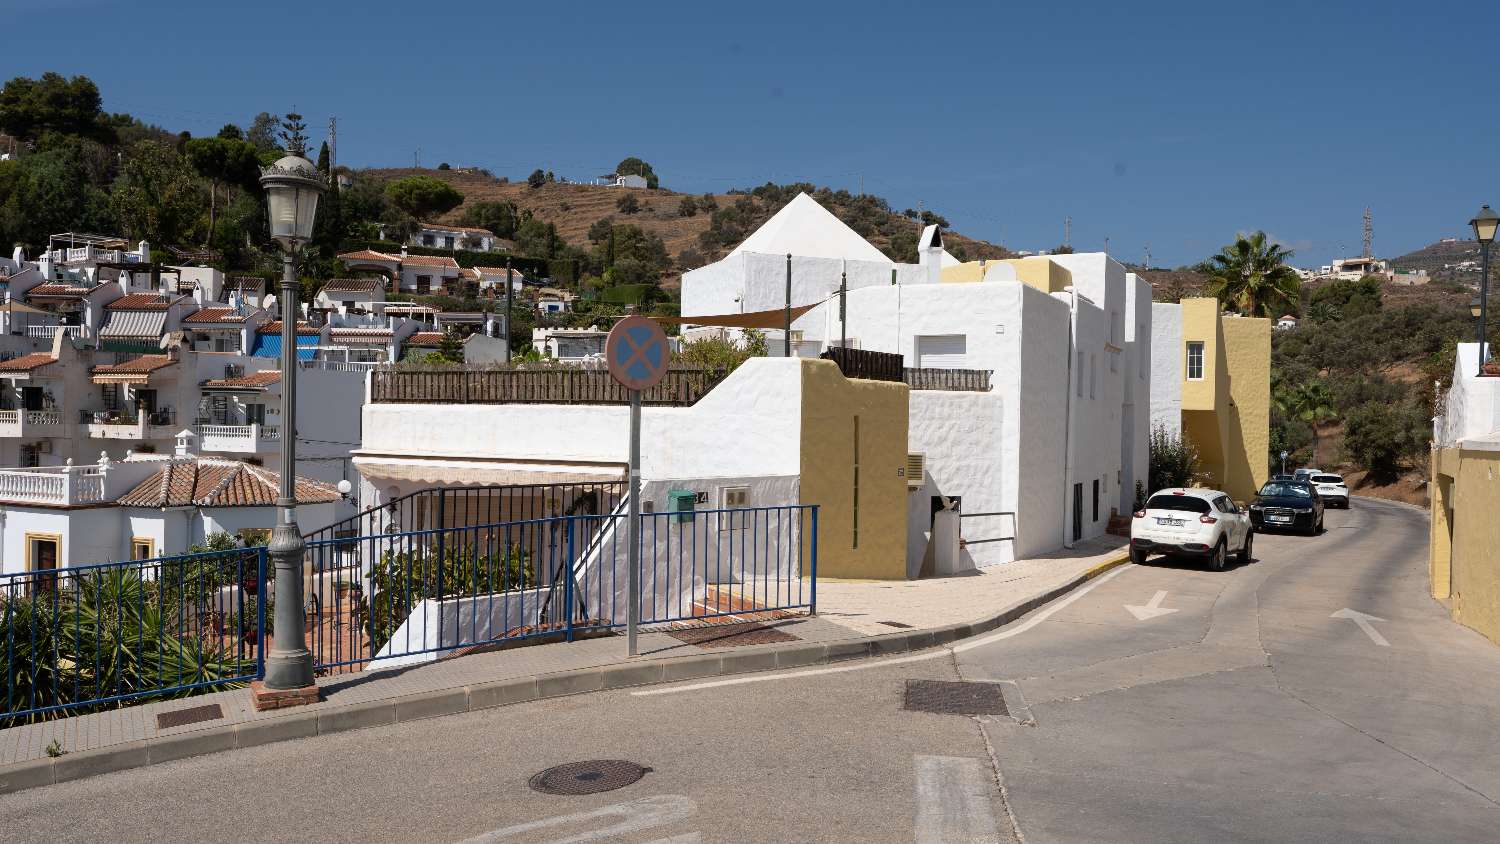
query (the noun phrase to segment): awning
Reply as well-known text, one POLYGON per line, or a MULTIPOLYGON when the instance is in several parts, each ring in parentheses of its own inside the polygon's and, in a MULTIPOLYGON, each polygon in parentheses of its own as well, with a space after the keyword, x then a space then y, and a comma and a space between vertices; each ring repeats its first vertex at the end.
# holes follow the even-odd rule
MULTIPOLYGON (((724 327, 768 329, 784 328, 787 320, 787 311, 784 307, 773 310, 717 315, 671 317, 651 315, 651 319, 664 323, 724 327)), ((817 307, 821 302, 791 308, 791 319, 795 320, 817 307)))
POLYGON ((354 454, 353 463, 362 475, 373 482, 388 480, 436 484, 495 484, 504 485, 527 484, 589 483, 618 481, 624 478, 624 469, 621 465, 603 464, 556 464, 454 459, 433 459, 354 454))
POLYGON ((150 311, 120 310, 109 312, 105 323, 99 332, 100 341, 113 339, 157 342, 161 338, 168 314, 166 310, 150 311))
MULTIPOLYGON (((282 349, 282 338, 279 333, 273 334, 257 333, 256 342, 251 352, 251 356, 280 358, 282 349)), ((315 360, 320 337, 315 334, 298 334, 297 339, 297 356, 299 360, 315 360)))

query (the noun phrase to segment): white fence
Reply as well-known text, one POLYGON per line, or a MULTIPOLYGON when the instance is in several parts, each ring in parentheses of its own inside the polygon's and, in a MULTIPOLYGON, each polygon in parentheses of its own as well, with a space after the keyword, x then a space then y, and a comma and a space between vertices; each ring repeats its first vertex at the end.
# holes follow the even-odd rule
POLYGON ((46 467, 34 469, 16 469, 0 470, 0 500, 59 505, 73 505, 103 502, 105 470, 98 466, 71 467, 46 467))

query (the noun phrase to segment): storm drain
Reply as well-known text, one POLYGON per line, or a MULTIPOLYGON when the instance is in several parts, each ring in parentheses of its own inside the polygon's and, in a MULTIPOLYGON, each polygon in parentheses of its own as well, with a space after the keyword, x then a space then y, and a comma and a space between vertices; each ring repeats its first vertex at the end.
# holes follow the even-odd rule
POLYGON ((621 760, 596 760, 565 764, 544 770, 532 776, 528 783, 533 790, 552 795, 585 795, 615 790, 632 784, 640 780, 651 768, 621 760))
POLYGON ((1008 716, 1008 711, 1003 698, 1000 685, 996 683, 922 680, 907 680, 903 706, 904 710, 943 714, 1008 716))
POLYGON ((161 713, 156 716, 159 729, 167 729, 210 720, 221 719, 223 715, 220 705, 216 704, 209 704, 161 713))

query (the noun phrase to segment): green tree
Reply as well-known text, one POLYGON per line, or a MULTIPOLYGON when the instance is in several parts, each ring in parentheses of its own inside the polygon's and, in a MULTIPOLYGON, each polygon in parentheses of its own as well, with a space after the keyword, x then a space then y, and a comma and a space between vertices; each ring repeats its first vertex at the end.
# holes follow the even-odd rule
POLYGON ((274 153, 278 148, 276 134, 281 124, 280 116, 266 112, 261 112, 254 117, 245 135, 246 139, 256 146, 257 150, 262 153, 274 153))
POLYGON ((331 158, 331 153, 328 143, 325 141, 321 144, 316 163, 316 167, 319 173, 323 175, 325 179, 330 176, 331 158))
POLYGON ((102 99, 96 84, 86 76, 75 76, 69 79, 53 72, 46 72, 38 80, 19 76, 8 80, 0 91, 0 130, 23 140, 34 140, 49 132, 85 137, 104 142, 112 141, 115 135, 104 119, 101 107, 102 99))
POLYGON ((91 182, 79 148, 73 145, 46 150, 15 161, 0 162, 0 242, 8 248, 15 243, 34 250, 44 247, 50 234, 70 230, 110 231, 116 227, 107 194, 91 182))
MULTIPOLYGON (((1366 276, 1356 280, 1338 280, 1314 291, 1309 298, 1309 317, 1317 307, 1322 315, 1327 315, 1330 307, 1336 314, 1333 320, 1363 316, 1378 312, 1382 305, 1382 280, 1373 276, 1366 276)), ((1324 318, 1317 321, 1329 321, 1324 318)))
POLYGON ((1225 306, 1247 316, 1275 317, 1285 313, 1296 313, 1299 309, 1301 290, 1299 275, 1285 262, 1294 254, 1278 244, 1269 242, 1265 232, 1258 231, 1248 235, 1242 235, 1209 259, 1210 278, 1204 289, 1206 295, 1216 298, 1225 306))
POLYGON ((428 220, 451 210, 462 204, 464 198, 462 194, 445 181, 429 176, 412 176, 388 183, 385 188, 385 195, 391 204, 418 220, 428 220))
POLYGON ((1418 456, 1426 450, 1431 436, 1431 424, 1423 408, 1411 401, 1394 405, 1372 402, 1354 408, 1345 415, 1344 451, 1355 463, 1367 469, 1377 480, 1391 480, 1399 473, 1401 461, 1418 456))
POLYGON ((145 240, 159 244, 179 244, 189 242, 207 204, 202 187, 187 160, 169 146, 142 140, 126 153, 120 175, 114 183, 110 206, 124 234, 133 240, 145 240))
POLYGON ((640 203, 634 194, 626 193, 617 200, 616 205, 617 210, 625 214, 629 215, 637 213, 641 207, 640 203))
POLYGON ((445 331, 441 339, 436 353, 443 361, 455 363, 464 363, 464 345, 453 331, 445 331))
POLYGON ((306 151, 307 136, 305 131, 306 127, 301 114, 287 113, 282 120, 279 135, 288 154, 295 155, 305 155, 306 151))
POLYGON ((220 137, 190 139, 185 145, 184 152, 193 169, 210 183, 210 192, 208 242, 212 241, 216 230, 217 200, 220 186, 237 185, 253 190, 260 175, 259 161, 254 145, 246 141, 220 137))
POLYGON ((1199 464, 1197 448, 1181 434, 1170 432, 1166 428, 1159 426, 1152 430, 1149 441, 1148 480, 1150 494, 1171 487, 1182 487, 1191 485, 1199 464))
POLYGON ((512 203, 502 200, 476 202, 466 206, 460 219, 462 225, 485 228, 502 238, 513 238, 519 222, 519 215, 516 208, 512 203))
POLYGON ((1295 385, 1289 392, 1274 397, 1279 409, 1289 418, 1298 420, 1307 424, 1311 431, 1311 459, 1316 460, 1318 439, 1318 425, 1335 415, 1331 393, 1326 384, 1316 379, 1295 385))
POLYGON ((530 188, 539 188, 548 181, 546 173, 539 168, 531 173, 527 179, 527 183, 530 188))
POLYGON ((637 157, 632 156, 622 160, 615 169, 616 175, 638 175, 646 178, 648 189, 656 189, 659 185, 659 180, 650 164, 637 157))
POLYGON ((687 195, 680 200, 677 211, 679 217, 692 217, 696 215, 698 211, 698 204, 692 195, 687 195))

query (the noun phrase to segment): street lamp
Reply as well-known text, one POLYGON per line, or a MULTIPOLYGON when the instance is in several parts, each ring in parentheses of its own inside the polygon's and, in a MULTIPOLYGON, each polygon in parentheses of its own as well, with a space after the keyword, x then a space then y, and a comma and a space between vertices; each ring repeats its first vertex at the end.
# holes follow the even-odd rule
POLYGON ((1481 264, 1482 270, 1480 290, 1480 305, 1478 317, 1479 368, 1478 374, 1483 376, 1483 369, 1486 359, 1487 297, 1489 259, 1489 249, 1500 226, 1500 217, 1485 203, 1477 215, 1469 222, 1481 247, 1481 264))
POLYGON ((305 545, 296 522, 295 475, 298 292, 296 270, 296 255, 311 238, 317 203, 325 187, 315 166, 302 155, 300 144, 294 144, 288 155, 263 170, 260 181, 267 193, 270 233, 283 250, 283 273, 280 299, 282 323, 282 419, 280 491, 276 502, 277 519, 268 548, 275 572, 275 599, 272 648, 266 659, 264 686, 271 690, 303 689, 314 685, 312 656, 306 645, 303 618, 303 570, 305 545))

